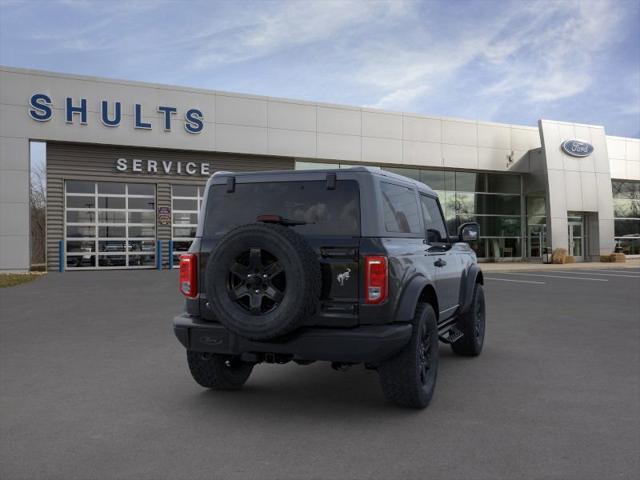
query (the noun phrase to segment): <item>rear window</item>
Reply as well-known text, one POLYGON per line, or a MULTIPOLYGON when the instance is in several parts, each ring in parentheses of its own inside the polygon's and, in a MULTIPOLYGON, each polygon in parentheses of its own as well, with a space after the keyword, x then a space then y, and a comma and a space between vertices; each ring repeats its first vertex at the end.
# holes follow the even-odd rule
POLYGON ((284 182, 236 184, 235 192, 228 193, 226 185, 215 185, 209 190, 204 230, 205 235, 209 237, 222 235, 237 226, 256 222, 256 218, 261 215, 277 215, 289 220, 306 222, 306 224, 289 227, 303 235, 337 235, 360 236, 360 208, 358 182, 351 180, 338 180, 334 190, 327 190, 326 181, 284 182))
POLYGON ((385 182, 381 182, 381 187, 383 203, 383 211, 385 227, 387 232, 400 233, 420 233, 421 231, 418 206, 415 192, 409 188, 385 182))

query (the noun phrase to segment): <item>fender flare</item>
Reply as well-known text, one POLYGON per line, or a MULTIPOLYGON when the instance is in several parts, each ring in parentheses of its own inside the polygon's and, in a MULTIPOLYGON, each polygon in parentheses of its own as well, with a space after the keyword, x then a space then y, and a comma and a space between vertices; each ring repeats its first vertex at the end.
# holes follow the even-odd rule
POLYGON ((397 306, 395 321, 398 322, 411 322, 414 317, 419 298, 425 287, 431 284, 427 278, 421 275, 419 275, 412 278, 403 291, 397 306))
POLYGON ((475 284, 477 283, 484 284, 483 274, 480 268, 477 264, 474 264, 466 270, 461 280, 460 301, 460 313, 464 313, 468 311, 471 306, 475 284))

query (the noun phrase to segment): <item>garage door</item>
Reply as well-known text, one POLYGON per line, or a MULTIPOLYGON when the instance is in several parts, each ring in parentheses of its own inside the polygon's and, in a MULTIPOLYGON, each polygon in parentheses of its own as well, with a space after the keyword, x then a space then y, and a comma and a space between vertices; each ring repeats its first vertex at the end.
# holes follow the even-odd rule
POLYGON ((196 234, 199 211, 200 211, 205 187, 193 185, 172 185, 172 206, 173 210, 172 219, 172 231, 174 266, 178 266, 179 262, 179 255, 187 251, 191 245, 196 234))
POLYGON ((156 198, 155 185, 151 184, 66 180, 65 185, 65 263, 67 269, 153 268, 155 264, 156 240, 156 198))

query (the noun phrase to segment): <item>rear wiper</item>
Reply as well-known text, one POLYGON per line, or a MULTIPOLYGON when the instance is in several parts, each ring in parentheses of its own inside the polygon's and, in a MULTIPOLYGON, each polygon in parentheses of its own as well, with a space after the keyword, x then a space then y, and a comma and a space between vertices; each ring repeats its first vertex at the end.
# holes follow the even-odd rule
POLYGON ((257 222, 279 224, 285 226, 291 226, 306 225, 309 223, 305 221, 292 220, 282 217, 278 215, 259 215, 256 219, 257 222))

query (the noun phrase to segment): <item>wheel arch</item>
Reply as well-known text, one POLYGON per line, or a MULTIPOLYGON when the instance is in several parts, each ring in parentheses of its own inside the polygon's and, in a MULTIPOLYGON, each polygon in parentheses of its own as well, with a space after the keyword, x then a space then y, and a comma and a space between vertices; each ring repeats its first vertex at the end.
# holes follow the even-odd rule
POLYGON ((461 280, 460 291, 460 313, 465 313, 470 308, 476 283, 484 285, 484 279, 483 274, 480 268, 476 263, 467 270, 464 273, 461 280))
POLYGON ((434 310, 437 321, 439 317, 439 306, 436 291, 434 285, 425 277, 419 276, 413 278, 404 290, 399 303, 396 316, 396 321, 403 322, 410 322, 414 317, 418 303, 423 302, 431 304, 434 310))
POLYGON ((439 321, 439 305, 437 295, 435 289, 432 284, 427 284, 423 289, 417 302, 424 303, 429 303, 433 307, 436 317, 436 321, 439 321))

